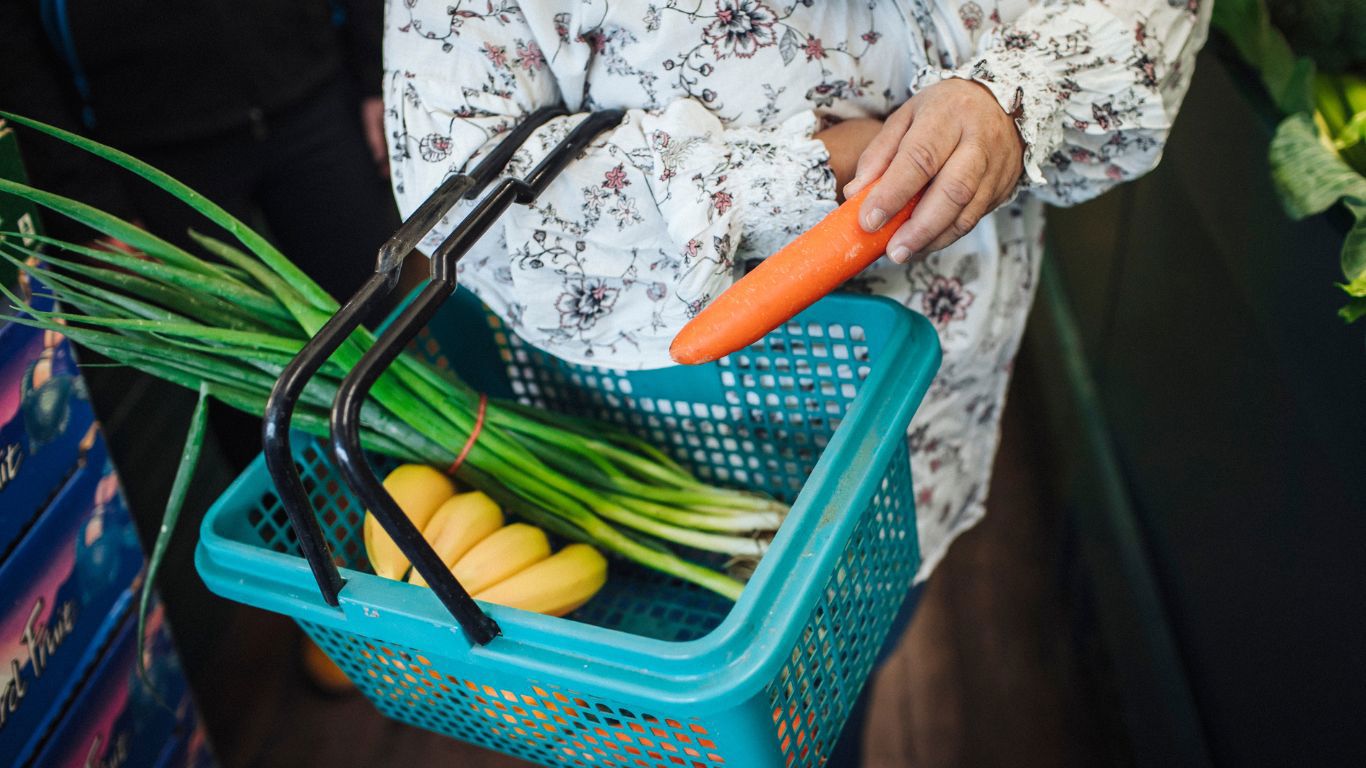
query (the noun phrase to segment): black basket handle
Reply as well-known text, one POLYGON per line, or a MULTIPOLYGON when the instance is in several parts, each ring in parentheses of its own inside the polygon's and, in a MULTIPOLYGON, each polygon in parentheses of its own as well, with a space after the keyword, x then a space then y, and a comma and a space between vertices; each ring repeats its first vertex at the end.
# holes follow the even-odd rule
POLYGON ((296 405, 309 380, 362 322, 369 318, 396 286, 402 263, 422 239, 460 200, 475 197, 502 173, 510 159, 535 130, 553 118, 567 113, 561 105, 534 111, 484 157, 471 173, 452 175, 433 192, 379 250, 374 274, 305 345, 279 376, 265 407, 262 435, 266 465, 303 553, 311 568, 326 603, 336 606, 343 581, 330 554, 293 460, 289 426, 296 405))
POLYGON ((373 384, 457 288, 456 263, 513 203, 529 203, 601 133, 620 124, 624 111, 612 110, 592 113, 559 142, 525 178, 503 178, 432 253, 430 282, 374 343, 340 385, 331 414, 332 448, 343 480, 364 503, 475 644, 484 645, 500 633, 497 624, 481 610, 422 535, 385 490, 363 453, 360 440, 361 408, 373 384))

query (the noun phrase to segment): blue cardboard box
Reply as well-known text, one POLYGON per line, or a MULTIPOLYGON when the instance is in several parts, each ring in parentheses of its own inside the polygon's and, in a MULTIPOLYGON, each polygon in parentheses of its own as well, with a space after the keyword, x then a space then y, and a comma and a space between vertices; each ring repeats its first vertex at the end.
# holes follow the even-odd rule
MULTIPOLYGON (((20 537, 77 468, 83 450, 88 450, 95 438, 96 429, 93 411, 69 341, 59 334, 26 326, 0 318, 0 561, 4 558, 20 537)), ((40 291, 31 298, 36 309, 49 309, 52 301, 40 291)))
POLYGON ((137 673, 136 610, 129 610, 123 618, 116 636, 67 709, 44 735, 41 747, 31 765, 46 768, 86 768, 90 766, 115 766, 130 768, 141 766, 173 765, 182 768, 192 756, 207 754, 201 740, 191 751, 191 740, 199 730, 195 708, 159 602, 149 611, 145 652, 148 680, 146 685, 137 673))
POLYGON ((143 559, 134 524, 124 502, 102 438, 96 437, 80 466, 50 506, 40 516, 0 568, 0 758, 13 765, 34 748, 41 725, 55 708, 62 706, 118 624, 115 618, 125 611, 142 572, 143 559))

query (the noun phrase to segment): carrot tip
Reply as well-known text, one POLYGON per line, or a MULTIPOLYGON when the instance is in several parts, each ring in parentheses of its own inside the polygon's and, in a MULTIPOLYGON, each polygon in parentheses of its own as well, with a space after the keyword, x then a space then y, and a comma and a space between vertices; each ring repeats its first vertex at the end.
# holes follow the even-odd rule
POLYGON ((694 348, 690 348, 685 345, 681 346, 675 342, 670 348, 669 352, 672 360, 677 363, 683 365, 698 365, 714 361, 718 356, 709 356, 701 352, 694 348))

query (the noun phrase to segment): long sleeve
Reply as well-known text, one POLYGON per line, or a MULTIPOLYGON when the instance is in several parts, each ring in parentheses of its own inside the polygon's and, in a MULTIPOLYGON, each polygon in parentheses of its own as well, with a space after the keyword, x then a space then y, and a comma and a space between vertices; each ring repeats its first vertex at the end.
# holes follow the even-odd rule
POLYGON ((945 77, 967 78, 984 84, 1016 119, 1026 145, 1024 189, 1053 204, 1071 205, 1093 197, 1117 184, 1140 176, 1155 167, 1192 73, 1196 55, 1206 38, 1212 3, 1208 0, 1073 0, 1069 2, 1003 0, 990 14, 973 1, 957 3, 956 30, 971 50, 951 67, 929 67, 918 80, 922 86, 945 77))
MULTIPOLYGON (((526 340, 566 360, 628 368, 653 368, 668 364, 667 347, 676 331, 710 299, 736 279, 739 242, 748 235, 801 225, 811 212, 796 209, 830 205, 834 192, 823 144, 811 137, 819 124, 813 111, 800 112, 771 127, 730 128, 698 98, 675 98, 650 109, 629 109, 620 125, 608 131, 558 177, 533 204, 513 207, 460 265, 460 276, 526 340)), ((589 71, 610 40, 577 33, 573 13, 553 13, 550 2, 523 8, 495 4, 489 15, 430 1, 390 3, 385 42, 386 115, 395 193, 405 217, 449 174, 470 167, 531 110, 560 102, 579 113, 552 120, 535 133, 511 164, 512 173, 527 171, 591 109, 639 105, 641 79, 602 77, 589 82, 589 71)), ((442 227, 423 247, 431 248, 445 232, 442 227)))

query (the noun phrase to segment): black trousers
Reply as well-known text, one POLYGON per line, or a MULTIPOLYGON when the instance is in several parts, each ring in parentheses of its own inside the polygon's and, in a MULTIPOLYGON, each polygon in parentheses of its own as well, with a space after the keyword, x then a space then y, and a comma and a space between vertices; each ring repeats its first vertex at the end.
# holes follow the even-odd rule
MULTIPOLYGON (((254 227, 264 225, 265 234, 292 260, 334 296, 345 300, 372 270, 378 248, 400 223, 388 184, 377 172, 362 135, 358 100, 345 80, 338 78, 300 103, 248 126, 208 138, 168 145, 131 149, 132 154, 167 172, 254 227)), ((138 179, 129 185, 130 195, 148 230, 193 250, 198 250, 185 233, 191 227, 218 237, 224 236, 198 213, 138 179)))
MULTIPOLYGON (((358 99, 345 79, 337 78, 302 102, 240 129, 203 139, 162 146, 134 148, 131 153, 174 176, 253 227, 258 227, 281 251, 335 297, 345 301, 373 270, 377 249, 401 223, 387 182, 376 170, 361 131, 358 99)), ((194 252, 200 251, 186 233, 190 227, 224 240, 228 237, 194 210, 136 178, 127 189, 145 225, 151 231, 194 252)), ((259 421, 215 404, 210 423, 226 457, 239 470, 260 451, 259 421)))

